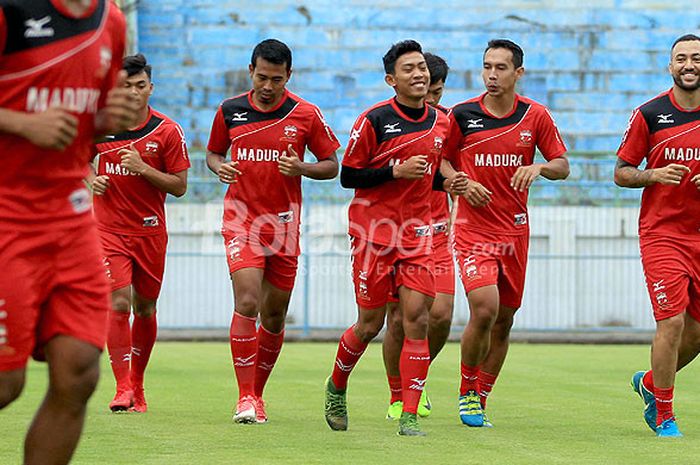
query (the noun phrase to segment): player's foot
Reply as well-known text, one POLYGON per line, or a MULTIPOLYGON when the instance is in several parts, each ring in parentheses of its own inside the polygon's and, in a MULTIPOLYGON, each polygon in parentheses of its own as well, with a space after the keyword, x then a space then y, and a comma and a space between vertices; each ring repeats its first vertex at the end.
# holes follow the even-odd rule
POLYGON ((483 427, 489 428, 493 428, 493 425, 488 418, 486 413, 484 409, 482 407, 483 419, 483 427))
POLYGON ((398 420, 401 416, 403 409, 403 401, 395 401, 389 405, 386 417, 387 420, 398 420))
POLYGON ((136 386, 133 390, 133 404, 129 411, 139 413, 147 413, 147 404, 143 387, 136 386))
POLYGON ((472 427, 480 427, 484 426, 484 417, 479 396, 474 390, 470 390, 463 396, 459 396, 459 414, 462 424, 472 427))
POLYGON ((414 414, 406 412, 402 412, 401 416, 399 420, 399 424, 398 435, 403 436, 426 436, 426 433, 421 430, 418 423, 417 414, 414 414))
POLYGON ((656 421, 657 413, 655 395, 645 387, 643 383, 643 378, 646 372, 644 371, 638 371, 632 376, 631 385, 633 389, 640 397, 644 403, 644 419, 651 430, 657 431, 656 421))
POLYGON ((325 383, 325 418, 330 428, 336 431, 345 431, 348 427, 348 420, 346 398, 346 390, 340 391, 337 390, 334 385, 331 377, 328 377, 325 383))
POLYGON ((683 434, 680 432, 676 423, 675 416, 662 422, 656 429, 657 437, 683 437, 683 434))
POLYGON ((256 403, 255 398, 251 395, 246 395, 239 399, 237 404, 236 411, 233 417, 233 421, 240 424, 250 424, 256 422, 256 403))
POLYGON ((423 418, 430 416, 432 406, 426 390, 424 389, 421 394, 417 410, 417 415, 423 418))
POLYGON ((110 402, 109 407, 112 412, 121 412, 126 411, 133 406, 134 398, 134 392, 130 389, 118 389, 112 401, 110 402))
POLYGON ((256 423, 261 424, 267 423, 268 419, 265 408, 265 401, 260 397, 256 397, 256 405, 255 409, 256 413, 256 423))

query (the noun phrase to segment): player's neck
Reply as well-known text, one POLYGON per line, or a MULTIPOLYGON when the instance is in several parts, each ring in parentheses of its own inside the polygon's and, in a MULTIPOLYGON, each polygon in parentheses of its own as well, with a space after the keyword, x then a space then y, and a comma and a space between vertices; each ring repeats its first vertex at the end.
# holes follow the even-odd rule
POLYGON ((681 107, 686 110, 692 110, 697 109, 700 105, 700 88, 692 91, 685 90, 677 86, 673 86, 673 92, 674 98, 677 104, 681 107))
POLYGON ((412 108, 423 108, 425 104, 423 97, 419 98, 414 98, 405 96, 397 93, 396 98, 397 102, 407 107, 412 108))
POLYGON ((284 97, 286 93, 284 93, 271 102, 267 103, 262 102, 257 96, 254 91, 252 95, 252 100, 256 107, 260 110, 264 112, 270 111, 278 106, 284 97))
POLYGON ((500 118, 508 114, 512 111, 515 100, 515 92, 505 93, 499 96, 493 96, 487 93, 483 99, 483 103, 487 110, 493 115, 500 118))
POLYGON ((90 8, 92 4, 92 0, 62 0, 64 7, 73 15, 79 17, 84 15, 90 8))
POLYGON ((150 113, 150 108, 148 105, 144 108, 139 110, 138 114, 137 123, 132 127, 128 129, 130 130, 134 130, 143 126, 147 121, 149 117, 150 113))

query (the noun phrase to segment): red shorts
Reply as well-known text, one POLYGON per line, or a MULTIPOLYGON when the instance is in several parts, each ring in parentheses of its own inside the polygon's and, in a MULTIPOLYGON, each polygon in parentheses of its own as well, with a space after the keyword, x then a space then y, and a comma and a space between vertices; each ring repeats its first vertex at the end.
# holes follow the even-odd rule
POLYGON ((103 260, 112 291, 131 285, 138 294, 147 299, 156 300, 160 293, 163 278, 168 237, 166 233, 144 236, 124 235, 106 231, 100 229, 99 233, 103 251, 103 260))
POLYGON ((432 253, 434 265, 433 271, 435 276, 435 292, 438 293, 453 295, 455 294, 455 269, 450 237, 446 236, 434 236, 434 241, 432 247, 432 253))
POLYGON ((652 304, 655 320, 660 321, 677 315, 687 311, 695 320, 700 321, 700 242, 685 241, 668 237, 657 237, 640 239, 640 246, 642 262, 648 291, 652 304))
POLYGON ((433 272, 433 259, 428 250, 421 253, 406 253, 394 248, 371 243, 351 236, 353 280, 357 305, 364 309, 373 309, 383 307, 388 301, 397 302, 399 287, 403 286, 431 297, 435 297, 435 278, 433 272))
POLYGON ((498 287, 500 304, 506 307, 516 309, 520 307, 523 295, 528 253, 529 238, 528 234, 509 236, 502 236, 481 232, 461 230, 455 236, 455 249, 460 279, 467 294, 473 290, 485 286, 494 285, 498 287))
POLYGON ((290 292, 294 286, 296 276, 299 251, 298 238, 289 239, 286 235, 262 234, 252 235, 248 233, 235 233, 226 229, 222 229, 222 235, 225 242, 227 261, 231 274, 243 268, 258 268, 264 270, 264 279, 274 286, 284 291, 290 292))
POLYGON ((90 344, 102 350, 106 341, 108 328, 109 300, 109 290, 102 263, 97 231, 92 223, 87 222, 76 228, 57 230, 46 224, 30 232, 0 231, 0 266, 2 273, 0 280, 0 371, 9 371, 23 368, 32 353, 37 360, 44 360, 43 347, 57 335, 67 335, 90 344))

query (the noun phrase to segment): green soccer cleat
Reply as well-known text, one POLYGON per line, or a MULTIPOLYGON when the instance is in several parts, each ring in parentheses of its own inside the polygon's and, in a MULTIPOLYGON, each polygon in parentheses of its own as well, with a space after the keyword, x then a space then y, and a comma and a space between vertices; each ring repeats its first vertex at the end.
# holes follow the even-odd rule
POLYGON ((428 417, 431 413, 431 408, 432 408, 430 400, 425 389, 424 389, 421 394, 417 410, 418 417, 424 418, 428 417))
POLYGON ((463 396, 459 396, 459 414, 461 422, 465 425, 472 427, 484 427, 484 416, 479 395, 474 390, 470 390, 463 396))
POLYGON ((403 409, 403 401, 395 401, 389 405, 387 412, 386 419, 389 420, 398 420, 401 416, 403 409))
POLYGON ((338 391, 333 384, 334 383, 329 375, 325 383, 325 419, 330 428, 335 431, 345 431, 348 427, 348 420, 346 398, 346 391, 338 391))
POLYGON ((419 437, 426 436, 426 433, 421 430, 418 421, 417 416, 418 415, 406 412, 402 412, 401 416, 399 420, 399 429, 397 434, 401 436, 412 436, 419 437))
POLYGON ((493 425, 487 416, 487 415, 484 409, 483 412, 483 427, 489 428, 493 428, 493 425))

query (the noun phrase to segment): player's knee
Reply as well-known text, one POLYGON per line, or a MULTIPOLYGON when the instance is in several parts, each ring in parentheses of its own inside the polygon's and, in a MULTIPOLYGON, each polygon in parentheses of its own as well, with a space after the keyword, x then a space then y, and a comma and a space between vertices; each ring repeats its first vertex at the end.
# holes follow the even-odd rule
POLYGON ((60 398, 65 407, 73 409, 79 409, 83 408, 96 388, 99 377, 99 359, 93 362, 85 363, 77 363, 66 370, 62 371, 62 375, 54 377, 51 382, 49 389, 52 394, 60 398))
POLYGON ((25 379, 24 374, 19 375, 5 376, 0 377, 0 409, 4 408, 18 398, 23 390, 25 379))
POLYGON ((377 336, 381 329, 383 325, 383 321, 379 322, 373 320, 369 320, 371 321, 359 322, 356 326, 355 331, 359 339, 364 343, 369 342, 377 336))
POLYGON ((148 302, 135 302, 134 307, 134 312, 136 316, 143 318, 148 318, 156 313, 156 301, 150 301, 148 302))
POLYGON ((490 330, 494 325, 496 321, 498 312, 494 306, 486 304, 478 305, 471 305, 471 313, 469 323, 471 325, 475 325, 480 328, 490 330))
POLYGON ((275 333, 279 333, 284 329, 286 316, 286 310, 277 310, 273 311, 269 311, 261 312, 260 316, 261 322, 264 328, 270 332, 275 333))
POLYGON ((113 311, 129 313, 131 308, 131 303, 129 298, 124 296, 118 295, 120 296, 112 296, 112 307, 113 311))
POLYGON ((257 294, 250 292, 243 292, 235 296, 235 308, 237 312, 245 316, 253 317, 257 315, 257 311, 258 307, 259 299, 257 294))
POLYGON ((684 314, 680 314, 657 322, 657 337, 661 337, 665 339, 679 339, 683 333, 685 325, 684 314))
POLYGON ((449 331, 451 326, 451 312, 448 314, 442 314, 430 315, 429 324, 430 331, 433 332, 442 334, 449 331))

